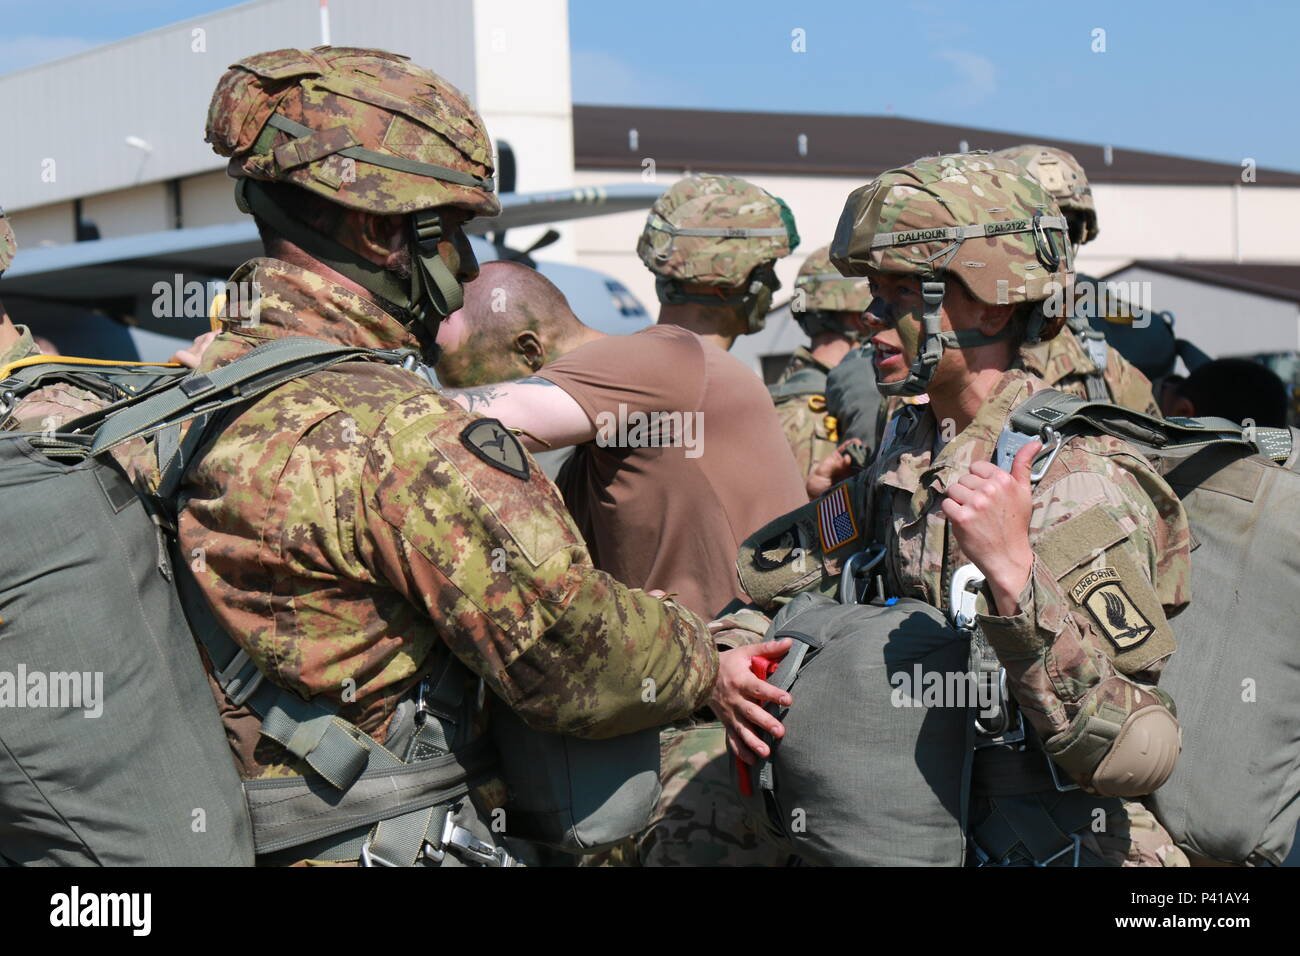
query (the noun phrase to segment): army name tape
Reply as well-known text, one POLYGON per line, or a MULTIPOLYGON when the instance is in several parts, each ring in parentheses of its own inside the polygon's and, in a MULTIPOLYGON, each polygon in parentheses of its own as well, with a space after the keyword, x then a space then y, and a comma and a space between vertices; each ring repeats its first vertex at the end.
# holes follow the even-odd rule
POLYGON ((1060 216, 1043 216, 1032 219, 1020 219, 978 224, 876 234, 872 239, 872 248, 930 242, 948 239, 957 240, 1031 231, 1037 228, 1067 230, 1066 218, 1060 216))

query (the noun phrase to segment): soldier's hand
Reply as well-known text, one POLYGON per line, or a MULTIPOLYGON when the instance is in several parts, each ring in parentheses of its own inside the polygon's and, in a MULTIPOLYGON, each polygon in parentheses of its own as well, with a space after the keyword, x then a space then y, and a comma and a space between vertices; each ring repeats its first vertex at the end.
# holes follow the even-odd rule
POLYGON ((809 475, 806 482, 806 492, 811 500, 826 494, 834 485, 852 476, 856 468, 854 460, 845 450, 848 446, 862 443, 857 439, 849 439, 820 461, 809 475))
POLYGON ((723 651, 719 656, 718 674, 709 703, 714 715, 724 724, 730 749, 747 764, 753 764, 758 757, 768 757, 770 750, 757 736, 764 730, 779 739, 784 733, 783 725, 763 709, 763 703, 774 702, 781 706, 789 706, 792 699, 788 693, 757 677, 751 671, 751 660, 759 654, 773 661, 783 658, 793 643, 790 638, 778 641, 757 643, 723 651))
POLYGON ((179 350, 170 358, 169 362, 178 363, 192 369, 199 365, 203 354, 219 333, 211 331, 197 337, 189 348, 179 350))
POLYGON ((1022 448, 1016 455, 1009 474, 990 462, 974 462, 970 471, 947 489, 947 497, 941 506, 961 550, 982 572, 993 594, 999 615, 1010 616, 1019 612, 1018 597, 1028 580, 1033 559, 1028 536, 1029 521, 1032 504, 1030 474, 1032 459, 1043 446, 1035 440, 1022 448))

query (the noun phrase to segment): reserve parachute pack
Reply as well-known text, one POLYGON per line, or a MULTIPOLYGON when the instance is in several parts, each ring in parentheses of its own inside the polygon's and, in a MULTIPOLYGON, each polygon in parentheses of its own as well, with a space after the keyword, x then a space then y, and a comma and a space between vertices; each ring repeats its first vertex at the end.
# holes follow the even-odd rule
POLYGON ((529 836, 578 852, 641 829, 658 795, 658 751, 639 735, 573 744, 515 723, 513 731, 471 741, 465 667, 440 644, 416 693, 401 701, 385 741, 376 741, 337 715, 337 706, 318 698, 307 701, 265 679, 242 649, 217 625, 173 535, 181 480, 223 418, 221 414, 297 377, 356 360, 384 361, 415 370, 415 353, 345 347, 302 337, 270 342, 207 375, 160 366, 35 358, 16 363, 0 386, 7 412, 31 390, 58 381, 85 389, 111 404, 44 433, 0 433, 0 527, 6 540, 38 543, 0 558, 0 695, 6 676, 101 675, 103 715, 84 721, 80 710, 42 708, 8 711, 0 728, 0 856, 11 863, 201 865, 244 865, 300 859, 357 859, 373 865, 513 865, 464 797, 501 764, 528 768, 531 774, 509 784, 515 804, 551 813, 529 836), (195 639, 211 664, 210 675, 234 705, 246 705, 262 719, 262 732, 308 764, 310 776, 239 781, 195 639), (108 451, 150 435, 158 468, 156 493, 139 494, 108 451))
POLYGON ((765 639, 793 638, 793 645, 768 680, 797 699, 791 708, 767 707, 786 728, 781 740, 766 739, 772 755, 757 764, 751 815, 766 824, 770 835, 810 865, 959 866, 964 861, 967 795, 974 750, 974 707, 946 706, 952 701, 927 700, 922 690, 926 677, 911 683, 915 675, 966 675, 971 641, 927 603, 905 598, 883 604, 840 604, 824 594, 804 592, 780 610, 765 639))
POLYGON ((1045 443, 1041 461, 1072 432, 1096 430, 1128 442, 1144 455, 1177 493, 1186 509, 1193 537, 1191 605, 1171 621, 1179 645, 1161 676, 1160 686, 1174 697, 1184 746, 1173 776, 1145 801, 1183 850, 1224 863, 1278 865, 1288 855, 1300 817, 1300 518, 1300 474, 1295 469, 1294 430, 1247 427, 1215 418, 1160 420, 1120 407, 1047 390, 1038 391, 1014 411, 999 440, 995 460, 1006 468, 1018 448, 1037 438, 1045 443))

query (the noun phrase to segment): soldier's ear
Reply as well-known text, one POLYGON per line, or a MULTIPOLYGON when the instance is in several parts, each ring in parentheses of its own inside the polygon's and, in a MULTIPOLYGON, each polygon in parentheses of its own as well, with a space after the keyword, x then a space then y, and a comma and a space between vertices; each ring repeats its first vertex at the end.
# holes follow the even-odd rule
POLYGON ((513 340, 514 350, 520 355, 524 362, 531 371, 538 371, 545 363, 545 347, 538 335, 533 330, 525 330, 517 333, 513 340))

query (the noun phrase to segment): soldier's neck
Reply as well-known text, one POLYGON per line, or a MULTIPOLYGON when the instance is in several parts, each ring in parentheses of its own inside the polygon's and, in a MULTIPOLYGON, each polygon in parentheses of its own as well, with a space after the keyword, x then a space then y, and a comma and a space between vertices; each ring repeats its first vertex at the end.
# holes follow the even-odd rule
POLYGON ((941 423, 951 422, 950 434, 958 434, 971 424, 987 398, 1004 374, 1002 369, 986 368, 976 371, 968 371, 950 380, 932 384, 929 390, 930 406, 937 421, 941 423))
POLYGON ((713 343, 724 350, 730 350, 740 332, 740 320, 733 309, 705 305, 697 303, 669 304, 661 304, 658 325, 670 324, 680 326, 713 343))
POLYGON ((833 368, 839 364, 852 348, 851 343, 843 337, 829 333, 822 333, 813 339, 810 351, 813 358, 827 368, 833 368))

